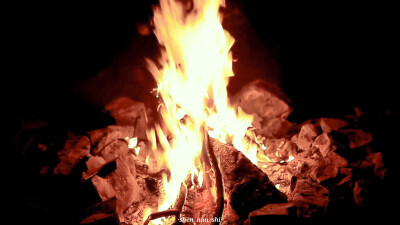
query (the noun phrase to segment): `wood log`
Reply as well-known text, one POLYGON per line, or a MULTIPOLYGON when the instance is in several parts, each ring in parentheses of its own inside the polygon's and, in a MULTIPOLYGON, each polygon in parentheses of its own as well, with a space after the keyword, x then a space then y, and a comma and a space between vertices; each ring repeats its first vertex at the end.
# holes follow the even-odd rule
POLYGON ((231 145, 227 144, 223 144, 215 139, 211 139, 212 146, 219 163, 224 185, 224 193, 227 197, 227 201, 224 208, 223 219, 222 224, 226 224, 239 223, 247 218, 249 213, 271 203, 279 203, 287 201, 286 196, 277 190, 266 174, 255 165, 251 163, 251 161, 231 145))

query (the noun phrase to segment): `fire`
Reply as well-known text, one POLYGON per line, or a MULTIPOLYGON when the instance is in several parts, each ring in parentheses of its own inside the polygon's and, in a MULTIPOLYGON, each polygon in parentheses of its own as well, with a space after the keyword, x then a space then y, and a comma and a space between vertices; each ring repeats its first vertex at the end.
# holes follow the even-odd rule
POLYGON ((129 149, 133 149, 134 150, 136 155, 139 155, 140 150, 140 146, 137 146, 138 142, 137 137, 133 137, 133 138, 126 137, 125 140, 127 140, 129 149))
POLYGON ((159 143, 164 152, 157 157, 160 163, 169 168, 172 176, 170 180, 164 179, 165 196, 158 210, 165 210, 172 206, 180 190, 181 184, 190 172, 200 178, 203 176, 199 156, 203 147, 204 139, 207 134, 225 143, 232 143, 236 148, 244 153, 252 162, 256 163, 257 144, 248 138, 248 128, 251 127, 252 117, 241 110, 232 106, 229 101, 227 91, 228 79, 234 75, 232 68, 232 56, 230 49, 234 43, 234 39, 221 25, 222 17, 218 9, 225 6, 224 0, 194 0, 190 6, 183 1, 167 0, 160 0, 160 6, 154 8, 154 32, 159 42, 163 47, 161 58, 157 64, 148 59, 148 67, 158 84, 157 92, 162 101, 159 111, 163 121, 147 134, 154 145, 152 150, 156 149, 154 133, 157 135, 159 143))

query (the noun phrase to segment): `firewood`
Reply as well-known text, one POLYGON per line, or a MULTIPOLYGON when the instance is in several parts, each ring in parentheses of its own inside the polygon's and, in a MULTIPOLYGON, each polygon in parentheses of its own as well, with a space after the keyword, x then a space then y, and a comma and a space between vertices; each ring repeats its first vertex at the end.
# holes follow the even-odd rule
POLYGON ((246 219, 249 213, 266 205, 267 204, 285 202, 286 198, 283 194, 278 191, 274 185, 269 179, 267 175, 256 166, 240 152, 231 145, 227 144, 223 144, 216 140, 212 139, 212 145, 220 165, 224 186, 225 195, 228 196, 227 203, 224 208, 223 223, 231 223, 246 219))
POLYGON ((124 156, 117 159, 117 170, 114 171, 111 181, 116 193, 116 197, 117 201, 116 208, 117 212, 120 216, 124 214, 125 209, 130 205, 135 202, 135 203, 141 201, 142 197, 140 194, 139 187, 136 178, 136 172, 135 167, 131 165, 132 160, 129 160, 129 156, 124 156))
MULTIPOLYGON (((192 186, 192 187, 187 190, 187 193, 184 205, 183 204, 182 210, 180 214, 180 218, 194 218, 194 203, 196 196, 196 192, 197 192, 196 188, 192 186)), ((190 221, 188 221, 187 224, 194 224, 190 221)))

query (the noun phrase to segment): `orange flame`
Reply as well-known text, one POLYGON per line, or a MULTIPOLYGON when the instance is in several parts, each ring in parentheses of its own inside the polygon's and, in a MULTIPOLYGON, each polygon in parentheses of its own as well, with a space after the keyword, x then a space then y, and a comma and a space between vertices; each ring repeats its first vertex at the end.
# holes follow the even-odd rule
MULTIPOLYGON (((154 32, 160 44, 165 48, 159 61, 163 68, 158 68, 154 62, 148 60, 148 67, 158 84, 158 94, 164 104, 158 109, 168 130, 162 129, 161 125, 156 125, 154 130, 148 133, 155 132, 163 150, 163 155, 159 158, 160 162, 169 168, 172 176, 170 180, 164 179, 165 196, 158 210, 165 210, 172 206, 180 190, 180 186, 189 173, 195 173, 200 179, 203 175, 199 169, 199 158, 205 136, 203 131, 207 129, 210 136, 216 138, 225 143, 232 143, 237 149, 242 151, 252 162, 256 163, 257 145, 246 138, 246 133, 252 122, 252 116, 245 114, 240 108, 236 109, 230 105, 227 92, 228 78, 234 75, 232 69, 232 56, 230 49, 234 42, 234 38, 221 26, 222 18, 218 9, 226 3, 222 0, 194 0, 192 5, 185 5, 182 1, 166 0, 161 0, 159 7, 154 8, 154 32)), ((152 135, 153 145, 154 150, 155 139, 152 135)))

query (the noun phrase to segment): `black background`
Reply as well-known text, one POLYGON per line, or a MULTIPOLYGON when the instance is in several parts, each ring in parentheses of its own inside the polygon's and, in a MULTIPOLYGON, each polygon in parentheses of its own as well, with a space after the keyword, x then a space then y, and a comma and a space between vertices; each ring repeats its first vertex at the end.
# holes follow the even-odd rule
MULTIPOLYGON (((255 1, 235 0, 231 4, 239 6, 249 19, 250 25, 267 48, 277 52, 276 58, 282 68, 280 75, 282 81, 280 85, 290 98, 296 108, 301 108, 306 111, 305 117, 348 113, 355 106, 366 112, 383 113, 394 108, 396 88, 394 65, 397 47, 395 43, 396 37, 395 14, 391 5, 355 4, 339 4, 281 5, 269 3, 260 4, 255 1)), ((117 54, 132 45, 137 35, 135 23, 148 21, 151 16, 150 4, 158 1, 142 1, 127 4, 109 3, 97 4, 58 3, 38 5, 20 5, 7 24, 10 28, 11 41, 7 46, 10 51, 7 59, 13 59, 12 70, 5 72, 5 79, 12 79, 3 85, 10 101, 16 108, 19 116, 27 117, 35 115, 40 117, 43 113, 52 114, 54 110, 74 108, 69 106, 75 102, 71 101, 74 85, 78 82, 93 76, 110 64, 117 54)))
MULTIPOLYGON (((383 152, 386 165, 390 169, 395 165, 395 139, 397 115, 397 83, 395 79, 398 75, 394 67, 397 53, 395 13, 393 6, 381 4, 333 4, 329 3, 285 5, 239 0, 231 4, 239 6, 262 42, 275 56, 275 60, 281 65, 279 85, 292 101, 293 112, 290 119, 296 122, 301 122, 309 118, 328 117, 342 117, 346 115, 354 114, 353 107, 358 106, 367 118, 360 126, 374 135, 374 146, 383 152)), ((4 72, 2 85, 4 110, 9 113, 5 122, 5 128, 14 138, 21 128, 21 120, 39 120, 49 121, 51 132, 45 138, 61 139, 68 129, 80 132, 102 127, 110 121, 101 111, 101 106, 81 97, 75 90, 76 84, 95 75, 101 70, 110 65, 118 54, 131 46, 138 34, 135 26, 136 22, 147 22, 151 16, 150 4, 157 1, 140 1, 128 4, 110 3, 61 3, 22 5, 13 7, 13 12, 7 19, 8 34, 11 40, 7 43, 7 58, 12 60, 11 69, 4 72)), ((62 199, 50 200, 42 191, 59 192, 48 187, 57 188, 61 186, 44 182, 38 187, 32 186, 30 191, 22 187, 27 194, 18 193, 23 197, 23 211, 29 219, 40 221, 47 217, 44 223, 55 224, 67 224, 76 220, 67 217, 76 212, 71 201, 79 201, 79 196, 73 197, 73 187, 68 186, 58 191, 66 193, 62 199), (42 211, 43 207, 50 208, 57 204, 57 210, 42 211), (70 203, 63 206, 56 202, 65 200, 70 203), (65 222, 53 222, 63 217, 65 222)), ((24 180, 20 186, 39 182, 36 175, 40 168, 18 149, 12 153, 17 160, 22 160, 21 172, 15 178, 24 180)), ((377 217, 385 217, 384 210, 372 208, 377 217)), ((377 204, 386 204, 388 196, 386 193, 377 204)), ((387 186, 389 194, 393 186, 390 182, 387 186)), ((389 178, 394 175, 389 172, 389 178)))

